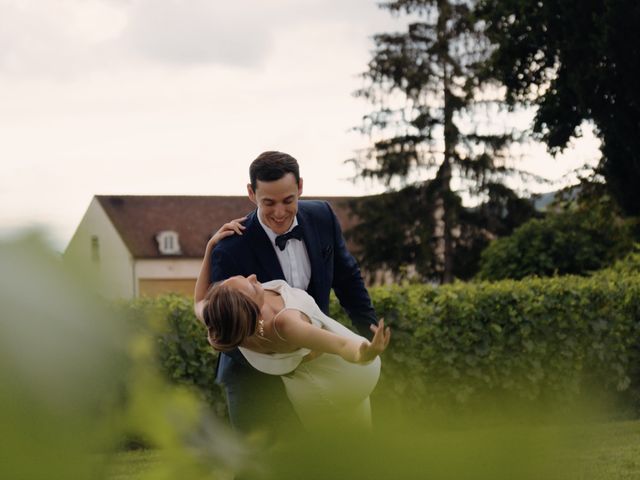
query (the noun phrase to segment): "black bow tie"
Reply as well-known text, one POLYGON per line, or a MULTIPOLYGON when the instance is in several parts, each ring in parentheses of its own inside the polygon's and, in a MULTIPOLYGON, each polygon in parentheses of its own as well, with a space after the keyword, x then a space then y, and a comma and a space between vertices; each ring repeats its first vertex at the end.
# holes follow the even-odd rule
POLYGON ((276 236, 275 243, 282 252, 285 248, 286 244, 288 240, 294 238, 299 240, 303 240, 303 233, 302 229, 300 225, 296 225, 292 230, 282 235, 276 236))

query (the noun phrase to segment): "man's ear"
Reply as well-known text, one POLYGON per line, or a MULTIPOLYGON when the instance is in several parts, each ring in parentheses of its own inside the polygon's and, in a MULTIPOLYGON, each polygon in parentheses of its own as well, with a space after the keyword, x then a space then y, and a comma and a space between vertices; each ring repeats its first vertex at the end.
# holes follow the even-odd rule
POLYGON ((256 196, 254 191, 250 183, 248 183, 247 186, 247 190, 248 196, 252 203, 256 204, 257 206, 256 196))
POLYGON ((300 178, 298 184, 298 197, 302 195, 303 189, 303 180, 304 179, 300 178))

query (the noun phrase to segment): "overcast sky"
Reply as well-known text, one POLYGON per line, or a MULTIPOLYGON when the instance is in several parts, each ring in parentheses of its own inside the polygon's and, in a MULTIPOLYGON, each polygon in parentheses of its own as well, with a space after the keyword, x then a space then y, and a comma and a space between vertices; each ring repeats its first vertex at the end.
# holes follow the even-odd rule
MULTIPOLYGON (((307 195, 359 195, 381 191, 381 186, 348 182, 353 170, 342 162, 353 155, 354 149, 367 146, 367 139, 350 130, 370 108, 351 93, 362 84, 357 75, 367 68, 373 33, 401 29, 404 22, 377 8, 374 0, 249 0, 235 2, 207 0, 0 0, 0 233, 7 235, 34 224, 45 228, 59 249, 64 249, 94 194, 183 194, 244 195, 249 162, 264 150, 278 149, 292 154, 300 161, 307 195)), ((524 166, 530 170, 555 179, 588 160, 598 159, 597 143, 590 132, 560 159, 551 160, 540 147, 529 151, 524 166)))

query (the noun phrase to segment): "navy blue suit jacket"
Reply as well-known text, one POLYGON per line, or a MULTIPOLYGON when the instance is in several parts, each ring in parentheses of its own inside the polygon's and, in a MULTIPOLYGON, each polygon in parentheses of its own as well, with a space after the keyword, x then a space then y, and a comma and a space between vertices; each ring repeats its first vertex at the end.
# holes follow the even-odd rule
MULTIPOLYGON (((349 316, 353 324, 362 335, 371 338, 370 325, 377 323, 376 315, 356 261, 347 250, 338 220, 327 202, 299 200, 297 219, 304 232, 304 239, 311 265, 311 279, 307 291, 314 299, 324 313, 328 314, 330 292, 333 287, 338 300, 349 316)), ((211 260, 211 283, 237 275, 247 276, 253 274, 262 282, 285 278, 273 247, 257 217, 257 210, 247 216, 244 224, 246 228, 242 236, 234 235, 223 239, 213 250, 211 260)), ((226 362, 219 362, 218 380, 224 382, 226 362)), ((227 354, 237 361, 245 361, 237 349, 227 354)))

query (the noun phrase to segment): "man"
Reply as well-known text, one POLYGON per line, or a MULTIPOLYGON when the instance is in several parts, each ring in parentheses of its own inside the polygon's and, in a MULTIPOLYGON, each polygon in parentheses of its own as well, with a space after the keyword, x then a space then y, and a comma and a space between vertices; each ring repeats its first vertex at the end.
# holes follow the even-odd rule
MULTIPOLYGON (((250 166, 250 183, 247 187, 249 197, 258 208, 246 217, 242 234, 225 238, 214 248, 211 258, 211 283, 237 275, 247 276, 255 273, 260 283, 282 278, 292 286, 306 290, 314 299, 323 312, 328 313, 330 292, 331 288, 361 335, 371 338, 370 325, 378 323, 356 261, 347 250, 337 218, 327 203, 318 201, 299 201, 303 184, 297 161, 288 154, 272 151, 261 154, 250 166)), ((277 432, 298 421, 287 398, 280 378, 261 373, 251 367, 237 349, 220 355, 216 380, 226 388, 230 419, 235 429, 246 432, 259 426, 277 432)))

